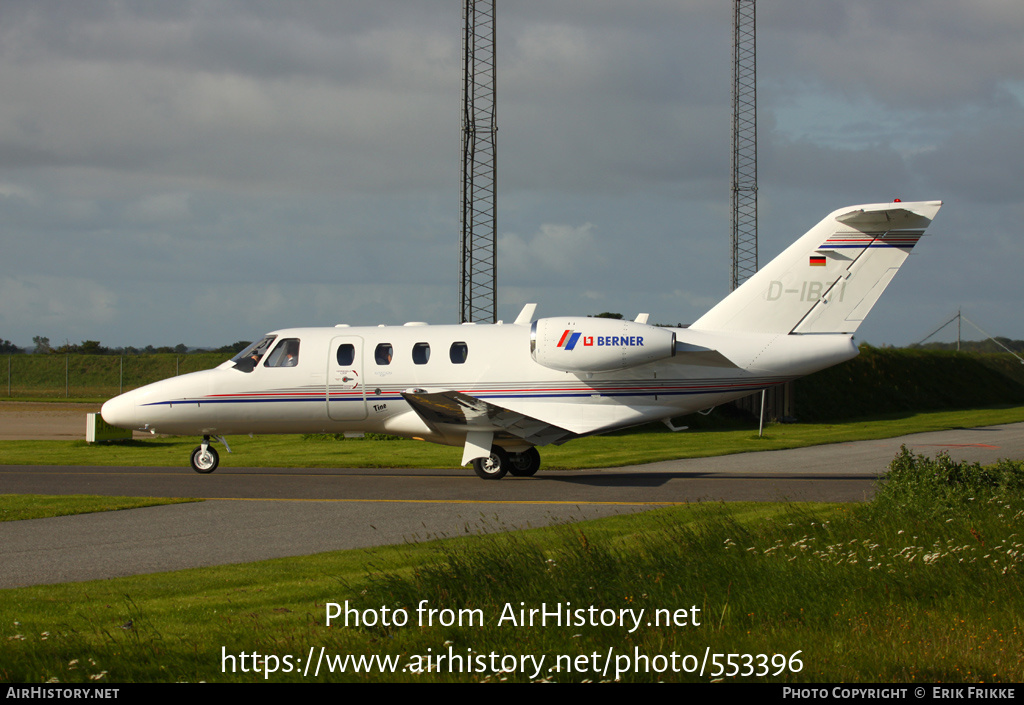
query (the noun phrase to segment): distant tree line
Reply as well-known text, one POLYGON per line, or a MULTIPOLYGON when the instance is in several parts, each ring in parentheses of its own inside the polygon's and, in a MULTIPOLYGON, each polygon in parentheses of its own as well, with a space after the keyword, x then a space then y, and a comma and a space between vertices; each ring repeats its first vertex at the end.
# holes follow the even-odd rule
MULTIPOLYGON (((988 339, 980 341, 960 341, 960 351, 969 352, 994 353, 1004 352, 1008 349, 1018 353, 1024 353, 1024 340, 1014 340, 1004 337, 997 336, 992 339, 988 339), (1006 347, 1000 347, 996 341, 1006 347)), ((915 344, 907 346, 914 349, 933 350, 957 350, 957 342, 931 342, 923 344, 915 344)))
MULTIPOLYGON (((48 337, 34 335, 33 340, 34 348, 30 351, 35 354, 76 354, 99 355, 129 355, 167 353, 182 354, 210 352, 233 354, 250 345, 252 341, 240 341, 217 348, 199 348, 191 349, 183 343, 175 346, 165 346, 155 347, 150 345, 140 348, 131 346, 121 347, 107 347, 95 340, 84 340, 79 344, 66 343, 59 346, 52 346, 48 337)), ((24 354, 29 350, 19 347, 6 339, 0 339, 0 354, 24 354)))
MULTIPOLYGON (((618 320, 624 319, 623 314, 615 312, 603 312, 592 316, 588 315, 588 317, 613 319, 618 320)), ((684 324, 680 322, 675 324, 661 323, 650 324, 656 327, 673 327, 684 328, 689 327, 689 324, 684 324)))

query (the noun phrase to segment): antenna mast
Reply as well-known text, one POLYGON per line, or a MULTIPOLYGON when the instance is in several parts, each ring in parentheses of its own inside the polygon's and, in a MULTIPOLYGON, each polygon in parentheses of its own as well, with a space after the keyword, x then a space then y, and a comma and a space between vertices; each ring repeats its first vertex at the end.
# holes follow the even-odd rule
POLYGON ((734 34, 732 168, 731 271, 731 289, 735 289, 758 270, 757 238, 757 148, 755 0, 734 0, 734 34))
POLYGON ((496 322, 496 149, 495 90, 496 82, 495 53, 495 0, 464 0, 464 82, 463 105, 461 248, 460 271, 460 322, 496 322))

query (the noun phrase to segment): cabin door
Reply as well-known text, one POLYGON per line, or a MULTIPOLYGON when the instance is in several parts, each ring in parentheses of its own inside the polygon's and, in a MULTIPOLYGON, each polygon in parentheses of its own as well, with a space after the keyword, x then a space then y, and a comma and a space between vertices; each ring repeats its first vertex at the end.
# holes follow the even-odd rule
POLYGON ((338 336, 332 338, 328 352, 327 387, 327 400, 328 414, 331 419, 339 421, 357 421, 367 418, 367 411, 363 369, 363 339, 358 336, 338 336))

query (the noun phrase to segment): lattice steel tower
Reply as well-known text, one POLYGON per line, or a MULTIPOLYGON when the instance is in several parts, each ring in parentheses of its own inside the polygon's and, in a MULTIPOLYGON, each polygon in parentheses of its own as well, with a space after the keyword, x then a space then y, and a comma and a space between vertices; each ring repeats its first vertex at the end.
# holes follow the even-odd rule
POLYGON ((732 164, 731 273, 731 289, 735 289, 756 272, 758 267, 757 236, 757 148, 755 0, 734 0, 734 35, 732 164))
POLYGON ((497 264, 496 241, 496 147, 495 93, 496 83, 495 54, 495 0, 464 0, 464 71, 462 165, 462 194, 460 284, 460 322, 496 322, 496 286, 497 264))

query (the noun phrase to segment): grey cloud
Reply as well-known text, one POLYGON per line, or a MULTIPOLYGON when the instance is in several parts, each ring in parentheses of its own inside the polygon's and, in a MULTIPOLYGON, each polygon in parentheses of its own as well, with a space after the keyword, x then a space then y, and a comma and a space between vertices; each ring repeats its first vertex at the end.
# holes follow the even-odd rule
MULTIPOLYGON (((453 320, 456 308, 461 72, 460 3, 412 0, 403 3, 218 1, 69 3, 37 0, 0 3, 0 218, 5 223, 0 277, 2 337, 26 345, 33 335, 99 339, 108 344, 220 344, 282 325, 453 320), (75 316, 62 297, 95 301, 100 317, 75 316)), ((619 2, 615 0, 527 0, 499 5, 499 234, 517 234, 527 248, 546 223, 577 229, 593 224, 579 257, 562 256, 557 283, 516 269, 530 251, 498 273, 503 318, 514 316, 524 299, 539 299, 546 314, 649 310, 658 321, 691 321, 727 289, 731 12, 721 0, 619 2)), ((951 297, 927 277, 946 274, 972 248, 997 254, 994 270, 963 270, 965 293, 974 277, 1003 282, 1016 278, 1020 169, 1019 104, 1006 87, 1020 76, 1020 4, 866 0, 855 4, 805 2, 761 4, 759 45, 763 262, 835 207, 896 197, 947 199, 942 217, 967 249, 923 248, 895 282, 902 304, 879 315, 876 342, 904 335, 900 310, 930 310, 951 297), (979 204, 991 210, 983 228, 970 223, 979 204), (912 265, 938 257, 916 274, 912 265)))
POLYGON ((890 108, 948 109, 958 101, 988 102, 1005 81, 1020 79, 1021 57, 1020 38, 1024 32, 1024 5, 996 0, 968 4, 953 0, 922 0, 894 3, 883 0, 869 0, 855 3, 795 3, 767 4, 759 15, 760 26, 759 47, 772 47, 759 55, 759 67, 787 82, 812 82, 817 90, 867 96, 890 108))
POLYGON ((939 192, 953 193, 979 203, 990 204, 1024 204, 1024 145, 1021 140, 1021 127, 1024 122, 1024 110, 1018 105, 1017 109, 976 121, 948 133, 945 140, 933 149, 915 156, 912 162, 928 182, 939 192))

